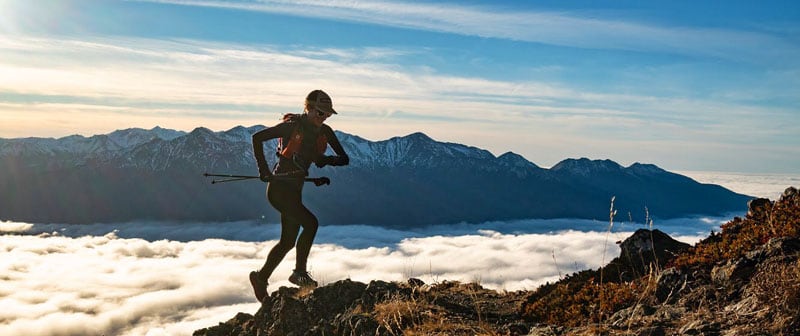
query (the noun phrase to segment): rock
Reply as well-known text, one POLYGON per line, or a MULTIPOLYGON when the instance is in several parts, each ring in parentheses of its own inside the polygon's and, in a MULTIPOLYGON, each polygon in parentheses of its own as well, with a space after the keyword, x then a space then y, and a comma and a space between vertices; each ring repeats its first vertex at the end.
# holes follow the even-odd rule
POLYGON ((266 330, 269 335, 281 336, 304 335, 311 325, 312 321, 304 303, 293 296, 292 292, 297 293, 296 288, 294 291, 282 290, 287 287, 283 287, 269 297, 265 298, 261 308, 256 314, 255 319, 257 328, 261 330, 266 330))
POLYGON ((701 320, 695 320, 690 322, 685 325, 679 330, 679 334, 684 335, 698 335, 703 336, 720 335, 720 324, 716 322, 712 322, 701 320))
POLYGON ((607 322, 617 328, 626 328, 629 324, 640 325, 644 317, 652 315, 657 311, 654 307, 642 304, 637 305, 619 310, 610 317, 607 322))
POLYGON ((564 327, 548 326, 535 326, 529 331, 528 336, 554 336, 563 335, 564 331, 564 327))
POLYGON ((800 238, 792 237, 781 237, 777 238, 773 238, 768 241, 764 248, 765 252, 765 257, 769 258, 774 257, 778 257, 789 256, 794 255, 800 252, 800 238))
POLYGON ((348 312, 337 317, 332 325, 338 326, 332 334, 333 335, 375 335, 380 326, 372 317, 360 313, 348 312))
POLYGON ((798 195, 798 189, 790 186, 786 189, 785 190, 782 195, 783 198, 789 198, 794 197, 798 195))
POLYGON ((636 277, 641 276, 664 266, 677 254, 689 248, 690 245, 676 240, 660 230, 655 230, 639 229, 632 235, 620 243, 621 252, 619 257, 614 259, 606 266, 605 270, 606 274, 605 279, 612 281, 629 281, 636 277))
POLYGON ((359 282, 355 282, 349 279, 338 281, 329 285, 315 289, 313 293, 305 301, 311 315, 327 320, 333 319, 337 315, 342 313, 353 305, 357 299, 360 299, 363 295, 367 286, 363 283, 359 282))
POLYGON ((723 311, 733 313, 739 316, 750 316, 754 315, 754 312, 757 312, 763 308, 764 308, 759 301, 755 296, 748 296, 723 308, 723 311))
POLYGON ((415 278, 411 278, 406 282, 413 288, 415 288, 424 286, 425 284, 422 280, 415 278))
POLYGON ((659 302, 666 302, 668 299, 677 297, 677 295, 685 290, 688 280, 688 276, 684 273, 674 268, 670 268, 660 273, 656 281, 657 282, 656 286, 655 295, 659 302))
POLYGON ((250 335, 253 327, 253 317, 252 315, 240 312, 232 319, 226 322, 213 327, 198 330, 193 333, 193 336, 241 336, 250 335))
POLYGON ((772 207, 772 203, 769 199, 765 198, 757 198, 751 200, 747 203, 748 209, 747 217, 752 217, 761 212, 767 210, 772 207))
POLYGON ((654 313, 653 318, 658 321, 669 322, 675 321, 687 313, 687 309, 684 307, 676 305, 663 305, 658 308, 658 310, 654 313))
POLYGON ((649 251, 651 256, 654 250, 657 254, 667 254, 664 252, 677 253, 690 247, 690 245, 676 240, 665 233, 657 229, 652 231, 645 229, 639 229, 631 236, 626 239, 620 244, 621 252, 621 256, 629 255, 632 256, 640 255, 650 257, 648 254, 649 251))
POLYGON ((667 335, 665 330, 663 326, 659 325, 655 325, 657 326, 651 326, 653 327, 647 326, 643 327, 633 333, 633 335, 640 336, 663 336, 667 335))
POLYGON ((501 327, 498 334, 513 335, 523 335, 528 334, 531 328, 527 324, 519 322, 521 323, 512 323, 501 327))
POLYGON ((754 273, 758 264, 758 260, 754 258, 748 258, 748 256, 730 260, 723 265, 714 267, 711 272, 712 281, 719 285, 731 285, 739 283, 742 281, 749 280, 750 276, 754 273))
POLYGON ((359 301, 365 310, 371 310, 377 302, 393 298, 410 299, 412 294, 412 290, 406 287, 402 287, 396 283, 379 280, 372 280, 366 287, 359 301))
MULTIPOLYGON (((318 288, 303 298, 298 298, 299 291, 295 288, 282 287, 264 300, 262 307, 256 315, 256 324, 259 330, 267 330, 270 335, 315 335, 332 334, 335 328, 330 322, 342 317, 345 313, 358 303, 363 296, 367 285, 359 282, 355 282, 348 279, 335 282, 326 286, 318 288)), ((366 324, 348 320, 353 328, 361 328, 366 324)))
POLYGON ((800 251, 800 239, 793 237, 771 238, 766 244, 755 250, 750 251, 743 257, 728 261, 723 265, 714 267, 711 272, 712 280, 717 284, 724 284, 735 283, 749 280, 750 276, 756 271, 756 267, 767 258, 790 256, 794 255, 800 251))

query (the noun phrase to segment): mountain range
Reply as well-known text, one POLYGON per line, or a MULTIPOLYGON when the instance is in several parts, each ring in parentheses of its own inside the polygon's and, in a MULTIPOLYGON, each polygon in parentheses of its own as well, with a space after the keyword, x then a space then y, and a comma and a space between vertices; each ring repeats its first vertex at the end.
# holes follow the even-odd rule
MULTIPOLYGON (((517 154, 510 152, 497 156, 483 149, 454 143, 439 142, 420 132, 376 142, 338 131, 337 136, 351 158, 349 166, 312 168, 311 175, 330 177, 332 184, 320 187, 305 185, 304 200, 324 224, 373 224, 391 227, 403 227, 464 222, 478 222, 533 218, 579 218, 609 220, 611 197, 619 215, 643 222, 648 213, 652 218, 671 218, 692 215, 712 215, 745 210, 749 196, 738 194, 717 185, 701 184, 685 176, 666 171, 654 165, 637 163, 624 167, 610 160, 567 159, 548 169, 540 167, 517 154)), ((256 219, 271 222, 278 221, 278 215, 265 200, 265 185, 257 180, 212 184, 202 173, 256 174, 250 135, 265 127, 258 125, 217 132, 201 127, 187 133, 158 127, 149 130, 134 128, 88 137, 75 135, 57 139, 47 138, 0 139, 0 219, 39 223, 86 223, 146 220, 167 221, 227 221, 256 219)), ((275 148, 274 139, 265 148, 275 148)))

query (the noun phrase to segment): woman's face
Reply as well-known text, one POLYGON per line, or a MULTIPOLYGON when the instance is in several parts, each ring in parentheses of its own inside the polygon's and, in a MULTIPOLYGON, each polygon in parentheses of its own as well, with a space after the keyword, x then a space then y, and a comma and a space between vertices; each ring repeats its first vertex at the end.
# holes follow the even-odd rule
POLYGON ((318 127, 322 125, 325 120, 332 115, 332 113, 324 111, 315 107, 311 106, 310 105, 308 114, 309 116, 309 120, 318 127))

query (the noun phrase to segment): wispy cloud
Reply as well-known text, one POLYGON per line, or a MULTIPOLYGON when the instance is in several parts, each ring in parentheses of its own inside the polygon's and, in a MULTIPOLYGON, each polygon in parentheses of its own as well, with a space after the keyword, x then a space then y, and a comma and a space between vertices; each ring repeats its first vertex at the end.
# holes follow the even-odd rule
POLYGON ((142 1, 197 6, 216 7, 354 22, 473 36, 514 40, 581 48, 639 51, 721 58, 755 63, 788 62, 795 64, 800 57, 800 47, 781 38, 763 33, 697 27, 661 26, 614 18, 588 17, 579 13, 523 10, 488 6, 462 5, 451 3, 427 3, 392 1, 371 1, 367 2, 302 0, 298 1, 265 0, 243 1, 169 0, 139 0, 142 1))
MULTIPOLYGON (((267 45, 246 45, 185 40, 157 40, 141 38, 111 38, 73 39, 0 35, 0 113, 0 137, 61 136, 77 133, 91 135, 132 127, 151 128, 157 126, 187 130, 200 126, 223 130, 238 125, 270 124, 285 112, 299 112, 304 94, 314 88, 324 88, 334 96, 338 109, 345 111, 333 121, 338 129, 376 140, 422 131, 438 139, 475 145, 500 153, 512 150, 548 166, 570 155, 583 156, 593 146, 641 151, 627 158, 613 155, 604 157, 629 162, 644 160, 639 143, 654 141, 654 147, 668 152, 675 146, 683 148, 685 143, 702 143, 698 150, 722 144, 740 145, 745 131, 753 142, 773 142, 768 149, 782 151, 780 155, 796 153, 796 140, 781 135, 796 132, 799 126, 789 122, 793 112, 782 108, 753 106, 699 98, 656 96, 633 92, 597 92, 573 87, 570 83, 532 80, 500 80, 467 75, 454 75, 397 61, 407 55, 420 56, 429 51, 407 49, 282 47, 267 45), (470 140, 482 134, 493 134, 480 143, 470 140), (544 143, 549 144, 544 154, 540 145, 544 143), (523 139, 513 134, 527 134, 523 139)), ((763 148, 754 148, 752 153, 764 153, 763 148)))
POLYGON ((361 117, 380 116, 382 112, 402 111, 407 114, 447 116, 465 121, 484 122, 501 118, 513 121, 541 117, 552 120, 559 117, 595 119, 602 123, 602 119, 627 120, 651 119, 669 124, 681 124, 683 120, 698 117, 693 111, 703 109, 707 119, 723 110, 729 113, 742 108, 715 102, 628 94, 600 93, 574 89, 562 83, 527 81, 504 81, 474 77, 439 74, 433 71, 383 61, 411 52, 369 48, 343 49, 283 49, 273 46, 250 46, 181 40, 168 41, 130 38, 124 39, 67 40, 50 38, 6 37, 0 38, 0 75, 8 79, 0 83, 0 94, 6 97, 6 102, 73 104, 82 109, 87 105, 156 114, 168 112, 183 113, 200 110, 207 114, 240 118, 255 111, 291 111, 299 107, 303 94, 311 87, 334 88, 345 110, 361 117))

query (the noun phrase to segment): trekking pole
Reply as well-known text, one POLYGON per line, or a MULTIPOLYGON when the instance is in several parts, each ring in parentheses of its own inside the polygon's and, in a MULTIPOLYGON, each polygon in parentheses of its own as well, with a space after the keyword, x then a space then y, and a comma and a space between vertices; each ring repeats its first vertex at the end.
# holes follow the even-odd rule
POLYGON ((223 183, 226 182, 239 181, 253 179, 253 177, 247 177, 245 178, 238 178, 220 179, 216 179, 211 181, 211 184, 223 183))
POLYGON ((259 178, 259 176, 245 175, 240 175, 222 174, 218 174, 204 173, 203 176, 208 177, 220 177, 235 178, 248 179, 252 179, 259 178))
POLYGON ((254 179, 258 179, 258 176, 241 175, 221 174, 216 174, 204 173, 203 176, 208 177, 223 177, 228 179, 215 179, 211 181, 211 184, 214 184, 228 182, 245 180, 254 179))
MULTIPOLYGON (((228 179, 215 180, 210 181, 213 184, 228 182, 255 179, 260 179, 260 176, 244 175, 218 174, 204 173, 203 176, 208 177, 224 177, 228 179)), ((306 182, 314 182, 316 185, 318 182, 322 182, 322 184, 330 184, 330 180, 326 177, 312 178, 306 177, 301 179, 306 182)), ((271 180, 294 180, 299 179, 302 177, 294 176, 288 176, 272 175, 271 180)))

